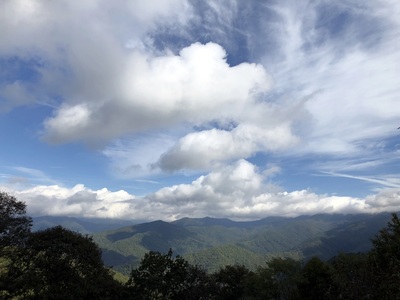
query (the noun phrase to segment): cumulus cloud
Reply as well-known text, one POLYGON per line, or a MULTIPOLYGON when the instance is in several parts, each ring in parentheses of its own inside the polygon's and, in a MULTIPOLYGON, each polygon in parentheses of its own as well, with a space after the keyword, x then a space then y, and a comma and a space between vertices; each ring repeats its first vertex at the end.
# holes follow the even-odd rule
POLYGON ((398 211, 400 207, 400 192, 398 188, 385 189, 376 194, 361 198, 321 194, 317 194, 309 190, 297 190, 286 192, 270 182, 270 176, 277 171, 275 167, 266 170, 262 170, 245 160, 239 160, 232 165, 223 167, 208 174, 201 176, 189 184, 180 184, 162 188, 154 193, 141 197, 137 197, 122 190, 113 192, 105 188, 100 190, 92 190, 80 184, 69 189, 58 185, 44 186, 44 185, 17 191, 1 187, 27 203, 29 213, 35 215, 64 215, 90 217, 150 220, 160 219, 167 220, 173 220, 183 217, 226 217, 238 220, 249 220, 272 216, 296 216, 305 214, 330 213, 373 213, 385 211, 398 211))
MULTIPOLYGON (((184 162, 195 155, 189 154, 176 160, 186 142, 194 136, 214 136, 212 130, 189 134, 192 126, 207 126, 214 121, 221 125, 232 123, 239 125, 232 131, 218 131, 226 137, 221 139, 219 149, 230 148, 228 160, 251 156, 256 151, 279 149, 295 140, 290 131, 290 122, 273 120, 274 109, 259 101, 271 86, 271 79, 262 65, 244 62, 230 67, 227 61, 227 53, 219 44, 210 42, 203 44, 191 40, 185 48, 169 50, 169 42, 163 47, 155 46, 157 34, 167 28, 175 28, 175 34, 182 37, 189 33, 191 26, 200 22, 195 15, 196 7, 184 0, 169 0, 160 5, 152 1, 144 3, 135 2, 118 5, 95 0, 84 4, 61 1, 46 4, 35 0, 2 2, 3 11, 14 12, 3 16, 2 36, 5 42, 0 48, 0 53, 5 61, 12 57, 10 64, 17 66, 14 77, 19 79, 8 78, 0 91, 8 101, 3 110, 31 102, 50 103, 55 108, 52 115, 44 121, 42 136, 49 143, 64 143, 78 140, 89 143, 109 141, 127 134, 136 134, 168 128, 175 130, 183 125, 188 128, 181 138, 175 134, 171 138, 177 144, 166 153, 151 150, 152 161, 130 164, 137 170, 136 165, 148 173, 151 165, 166 170, 201 168, 208 168, 215 162, 226 160, 217 157, 204 160, 203 166, 194 166, 192 161, 184 162), (21 66, 31 76, 21 79, 19 72, 21 66), (241 139, 248 144, 234 151, 241 139), (85 24, 77 23, 76 19, 86 19, 85 24), (278 141, 279 134, 283 139, 278 141)), ((121 166, 120 153, 116 148, 125 152, 133 147, 123 149, 114 145, 127 144, 117 141, 103 152, 112 162, 114 170, 121 170, 121 176, 132 173, 121 166)), ((211 2, 206 5, 216 14, 224 12, 211 2)), ((158 144, 151 133, 144 145, 158 144)), ((212 149, 202 144, 203 156, 212 149)), ((136 152, 143 152, 139 146, 135 145, 136 152)), ((237 10, 236 5, 229 5, 230 9, 237 10)), ((222 23, 227 24, 232 13, 222 23)), ((163 151, 170 147, 166 144, 163 151)))
POLYGON ((167 54, 163 56, 153 57, 135 51, 126 58, 126 63, 120 74, 109 83, 111 89, 116 88, 112 91, 108 91, 108 96, 100 99, 84 99, 87 102, 61 106, 54 116, 45 122, 45 134, 48 140, 56 142, 63 142, 82 139, 108 139, 117 137, 125 133, 132 133, 171 126, 176 126, 183 122, 191 124, 202 124, 215 120, 234 120, 238 117, 240 109, 254 103, 259 95, 269 89, 269 79, 265 70, 259 65, 245 63, 231 67, 226 63, 226 54, 222 47, 214 43, 202 44, 195 43, 181 50, 179 55, 167 54))
MULTIPOLYGON (((90 217, 119 218, 128 217, 126 214, 130 206, 128 201, 135 197, 122 190, 114 192, 109 191, 106 188, 96 191, 86 188, 83 184, 79 184, 70 189, 56 185, 48 186, 36 186, 33 188, 20 191, 12 191, 18 198, 26 202, 28 209, 28 213, 35 215, 60 215, 90 217)), ((130 214, 133 212, 129 212, 129 217, 141 218, 130 214)))
POLYGON ((239 219, 253 219, 276 215, 295 216, 304 214, 331 213, 373 213, 385 211, 395 211, 400 209, 399 194, 399 189, 385 189, 375 195, 371 195, 366 198, 359 198, 333 195, 317 194, 309 190, 284 191, 278 186, 271 184, 269 177, 277 171, 275 167, 265 170, 260 170, 254 165, 243 159, 231 166, 222 168, 199 178, 189 184, 181 184, 161 189, 153 194, 146 196, 153 204, 160 205, 169 211, 171 216, 177 217, 190 216, 194 217, 210 215, 216 217, 229 217, 239 219))
POLYGON ((233 165, 210 173, 197 179, 190 184, 182 184, 164 188, 148 196, 152 203, 162 203, 169 207, 180 206, 180 214, 174 216, 197 215, 211 215, 215 217, 229 217, 240 219, 254 219, 274 215, 296 216, 303 214, 330 213, 351 213, 369 210, 363 199, 325 195, 319 195, 307 190, 285 192, 278 186, 269 184, 266 176, 274 173, 276 168, 271 172, 258 170, 254 165, 244 160, 240 160, 233 165))
POLYGON ((243 157, 247 158, 257 152, 275 151, 285 149, 295 144, 297 139, 292 133, 290 127, 286 124, 273 128, 264 128, 249 124, 242 123, 230 131, 215 129, 208 130, 189 134, 182 138, 169 150, 162 155, 158 164, 162 170, 173 171, 183 169, 209 169, 213 166, 219 163, 238 159, 243 157))
POLYGON ((0 63, 6 64, 8 73, 1 77, 0 96, 4 96, 4 106, 8 109, 28 103, 49 102, 58 99, 54 106, 59 106, 62 102, 60 109, 77 104, 82 104, 89 100, 101 100, 113 94, 116 76, 122 72, 126 56, 131 51, 125 46, 137 44, 136 48, 151 49, 151 45, 146 46, 140 41, 145 41, 148 33, 165 24, 172 26, 183 25, 191 15, 190 6, 186 0, 166 0, 161 4, 156 1, 139 1, 129 2, 117 0, 111 3, 99 0, 92 0, 83 2, 57 1, 45 2, 37 0, 6 0, 0 2, 0 33, 2 40, 0 47, 0 63))
POLYGON ((377 210, 382 211, 397 211, 399 210, 400 202, 400 188, 387 188, 389 189, 385 189, 374 195, 370 195, 367 197, 365 202, 372 207, 377 210))

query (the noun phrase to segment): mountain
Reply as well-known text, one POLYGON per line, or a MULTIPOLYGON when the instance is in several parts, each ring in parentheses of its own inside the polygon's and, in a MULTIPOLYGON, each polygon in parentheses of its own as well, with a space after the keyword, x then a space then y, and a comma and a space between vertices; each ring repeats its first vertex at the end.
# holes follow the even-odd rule
POLYGON ((131 221, 121 220, 90 218, 80 218, 61 216, 41 216, 32 218, 33 222, 32 230, 35 231, 42 230, 59 225, 74 231, 84 234, 90 234, 107 230, 118 228, 125 226, 135 224, 131 221))
POLYGON ((252 269, 264 264, 268 260, 275 256, 303 259, 316 256, 327 259, 342 252, 361 252, 368 251, 371 246, 370 240, 390 221, 391 214, 387 213, 380 214, 360 214, 350 215, 336 214, 332 215, 322 214, 292 218, 278 217, 270 217, 255 221, 243 222, 236 222, 228 219, 202 218, 185 218, 172 222, 157 221, 127 226, 120 228, 94 233, 93 238, 103 250, 103 261, 108 265, 123 273, 128 274, 133 267, 137 266, 145 253, 151 250, 165 253, 171 248, 176 255, 181 255, 191 263, 200 265, 212 272, 225 265, 242 264, 252 269))
POLYGON ((363 215, 355 215, 347 222, 340 224, 336 227, 326 232, 323 237, 313 241, 310 245, 302 245, 302 251, 305 257, 317 256, 323 259, 328 259, 342 252, 348 253, 349 252, 366 252, 372 247, 371 239, 377 234, 379 230, 386 226, 392 215, 388 213, 383 213, 366 217, 363 215))

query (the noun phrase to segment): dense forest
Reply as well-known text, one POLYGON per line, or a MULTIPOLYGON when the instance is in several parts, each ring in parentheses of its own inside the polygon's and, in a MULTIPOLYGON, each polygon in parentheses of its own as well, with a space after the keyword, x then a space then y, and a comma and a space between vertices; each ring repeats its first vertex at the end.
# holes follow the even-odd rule
POLYGON ((386 227, 382 228, 372 241, 372 249, 366 253, 343 253, 327 260, 314 257, 305 261, 300 261, 289 258, 272 258, 253 271, 242 265, 227 265, 212 273, 208 272, 201 266, 192 264, 182 257, 174 255, 172 249, 166 253, 151 251, 145 254, 138 267, 132 270, 127 281, 119 280, 114 272, 104 266, 99 247, 90 236, 81 234, 59 226, 35 232, 31 231, 32 219, 26 215, 26 205, 9 194, 0 191, 0 299, 400 299, 400 221, 395 213, 386 227))
MULTIPOLYGON (((102 257, 105 265, 110 266, 115 270, 129 276, 132 268, 137 268, 145 254, 150 251, 166 253, 172 248, 175 255, 179 255, 193 265, 201 265, 210 273, 215 272, 227 265, 240 264, 254 271, 261 265, 275 257, 289 258, 306 261, 315 256, 325 260, 344 252, 367 252, 371 250, 371 240, 391 219, 391 213, 380 213, 378 214, 320 214, 308 216, 304 215, 296 217, 268 217, 254 221, 233 221, 228 219, 204 218, 185 218, 170 222, 156 221, 131 225, 93 233, 92 238, 102 250, 102 257)), ((60 223, 65 227, 75 230, 75 228, 90 229, 79 220, 70 220, 60 223)), ((51 226, 42 223, 42 229, 61 224, 53 221, 51 226)))

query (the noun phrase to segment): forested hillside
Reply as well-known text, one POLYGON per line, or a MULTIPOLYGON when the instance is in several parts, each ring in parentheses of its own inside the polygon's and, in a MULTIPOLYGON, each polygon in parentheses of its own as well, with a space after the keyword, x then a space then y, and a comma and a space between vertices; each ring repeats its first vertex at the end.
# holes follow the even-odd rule
POLYGON ((295 259, 306 259, 313 256, 317 256, 323 259, 328 259, 342 252, 367 252, 371 247, 371 240, 374 236, 390 219, 390 213, 372 215, 365 214, 351 215, 333 215, 323 214, 311 216, 302 216, 295 218, 272 217, 250 222, 236 222, 226 219, 217 219, 209 218, 193 219, 185 218, 171 223, 160 221, 140 224, 94 234, 93 239, 103 250, 103 257, 106 265, 113 266, 116 270, 127 274, 132 267, 136 267, 143 256, 149 251, 158 251, 165 254, 170 249, 193 264, 201 265, 211 272, 227 265, 240 264, 253 269, 274 257, 289 257, 295 259))

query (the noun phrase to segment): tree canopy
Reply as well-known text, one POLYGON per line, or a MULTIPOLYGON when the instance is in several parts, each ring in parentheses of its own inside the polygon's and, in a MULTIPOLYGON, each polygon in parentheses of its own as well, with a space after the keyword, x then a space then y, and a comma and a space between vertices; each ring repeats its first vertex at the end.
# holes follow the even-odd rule
POLYGON ((32 219, 26 215, 26 205, 23 201, 18 201, 15 197, 7 193, 0 191, 0 254, 4 255, 3 251, 8 247, 16 246, 24 241, 30 232, 30 230, 32 223, 32 219))
POLYGON ((151 251, 144 256, 138 268, 132 270, 127 286, 129 287, 130 295, 136 299, 209 299, 210 282, 205 271, 198 267, 192 266, 184 259, 179 256, 173 257, 173 253, 171 249, 165 254, 151 251))
POLYGON ((370 253, 371 264, 374 275, 374 290, 379 293, 381 299, 400 299, 400 220, 396 214, 392 214, 392 218, 385 228, 381 229, 379 233, 372 241, 373 247, 370 253))

